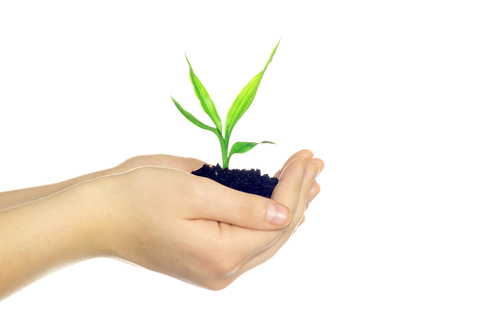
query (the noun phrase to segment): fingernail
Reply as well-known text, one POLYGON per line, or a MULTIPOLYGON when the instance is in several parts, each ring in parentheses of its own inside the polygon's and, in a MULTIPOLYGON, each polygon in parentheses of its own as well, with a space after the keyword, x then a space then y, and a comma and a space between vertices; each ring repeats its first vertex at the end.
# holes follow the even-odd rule
POLYGON ((269 203, 267 209, 267 221, 272 224, 281 226, 285 224, 287 224, 286 223, 288 219, 288 210, 285 206, 269 203))

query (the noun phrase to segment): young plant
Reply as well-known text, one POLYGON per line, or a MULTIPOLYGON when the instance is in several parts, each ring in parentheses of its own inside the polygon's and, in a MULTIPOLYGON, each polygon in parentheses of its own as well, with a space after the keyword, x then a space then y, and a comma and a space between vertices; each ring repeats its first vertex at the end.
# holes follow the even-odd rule
POLYGON ((211 131, 216 135, 219 141, 221 149, 223 162, 223 168, 228 168, 230 158, 233 154, 242 153, 246 153, 257 145, 265 143, 270 144, 276 144, 272 142, 264 141, 259 143, 255 142, 235 142, 228 153, 229 140, 235 125, 250 106, 255 97, 262 78, 277 49, 280 42, 278 42, 273 51, 263 70, 251 79, 249 83, 242 89, 231 106, 227 114, 226 119, 224 134, 222 128, 222 123, 215 106, 207 91, 194 72, 189 61, 186 56, 190 69, 189 73, 191 82, 193 84, 195 93, 200 102, 202 108, 212 120, 216 127, 208 126, 197 119, 191 114, 182 108, 178 102, 171 96, 174 103, 177 108, 190 122, 203 129, 211 131))

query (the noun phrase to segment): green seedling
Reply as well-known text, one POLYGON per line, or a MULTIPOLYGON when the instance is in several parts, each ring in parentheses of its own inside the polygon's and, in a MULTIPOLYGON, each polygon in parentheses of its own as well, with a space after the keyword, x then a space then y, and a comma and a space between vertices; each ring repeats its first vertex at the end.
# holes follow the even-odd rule
POLYGON ((214 127, 210 126, 203 123, 197 119, 190 113, 183 109, 175 99, 171 97, 176 107, 190 122, 203 129, 211 131, 216 135, 219 141, 221 149, 223 162, 223 168, 228 168, 230 157, 234 154, 247 152, 259 144, 276 144, 272 142, 264 141, 259 143, 255 142, 235 142, 228 153, 229 140, 235 125, 250 106, 254 99, 263 76, 277 49, 280 42, 278 42, 265 66, 263 70, 251 79, 249 83, 242 89, 231 106, 226 116, 225 131, 223 136, 222 123, 215 106, 207 91, 197 76, 196 76, 190 63, 186 55, 186 59, 190 68, 189 75, 194 88, 195 93, 200 102, 202 108, 208 115, 216 126, 214 127))

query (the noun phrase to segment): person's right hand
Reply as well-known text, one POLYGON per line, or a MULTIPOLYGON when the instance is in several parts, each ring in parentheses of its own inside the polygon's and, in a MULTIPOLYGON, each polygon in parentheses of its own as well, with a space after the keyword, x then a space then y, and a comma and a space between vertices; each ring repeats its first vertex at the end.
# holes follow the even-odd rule
MULTIPOLYGON (((208 289, 215 290, 223 289, 245 272, 271 258, 289 238, 301 221, 307 205, 319 192, 319 186, 314 180, 325 165, 320 159, 313 158, 310 151, 305 150, 294 154, 277 174, 279 182, 270 199, 233 190, 208 179, 191 175, 180 167, 171 168, 155 167, 136 167, 127 172, 95 180, 106 195, 102 204, 103 220, 106 226, 106 236, 100 239, 99 246, 103 253, 208 289), (268 222, 267 213, 272 212, 274 206, 281 207, 288 215, 283 224, 268 222)), ((177 158, 181 163, 183 158, 177 158)))

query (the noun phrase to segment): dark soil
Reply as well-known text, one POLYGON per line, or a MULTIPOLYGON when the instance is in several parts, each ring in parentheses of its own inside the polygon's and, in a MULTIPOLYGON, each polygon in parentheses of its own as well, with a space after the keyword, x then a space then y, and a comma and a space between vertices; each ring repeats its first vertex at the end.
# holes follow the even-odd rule
POLYGON ((269 177, 269 174, 261 175, 260 169, 255 170, 255 169, 246 170, 222 168, 219 164, 211 167, 205 164, 198 170, 191 172, 194 175, 209 178, 223 185, 231 188, 240 191, 265 197, 270 198, 275 187, 278 183, 278 179, 274 177, 269 177))

